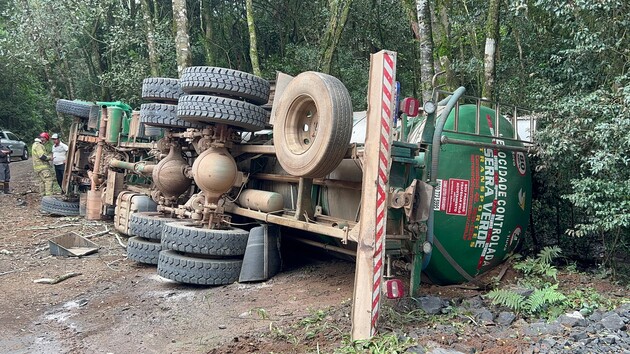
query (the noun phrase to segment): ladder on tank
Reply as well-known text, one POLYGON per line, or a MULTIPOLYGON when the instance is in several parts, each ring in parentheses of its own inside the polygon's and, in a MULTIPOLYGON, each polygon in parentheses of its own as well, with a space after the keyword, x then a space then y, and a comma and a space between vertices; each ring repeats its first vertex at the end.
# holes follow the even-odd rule
MULTIPOLYGON (((534 137, 538 115, 531 110, 514 105, 508 105, 482 98, 471 96, 461 95, 457 100, 453 109, 454 114, 453 129, 443 131, 465 135, 480 135, 481 107, 487 107, 495 112, 493 123, 494 128, 493 133, 489 136, 507 141, 518 143, 513 145, 501 145, 502 149, 525 152, 531 151, 534 146, 534 137), (460 114, 460 107, 465 104, 476 105, 475 124, 475 129, 474 133, 463 132, 459 130, 460 114), (500 129, 502 122, 502 117, 509 121, 512 127, 512 132, 511 136, 500 136, 500 129), (523 146, 513 146, 519 144, 523 146)), ((442 136, 441 135, 440 140, 442 144, 455 144, 484 147, 496 147, 495 145, 442 136)), ((439 107, 443 107, 454 93, 442 90, 434 90, 433 96, 435 101, 439 107)))

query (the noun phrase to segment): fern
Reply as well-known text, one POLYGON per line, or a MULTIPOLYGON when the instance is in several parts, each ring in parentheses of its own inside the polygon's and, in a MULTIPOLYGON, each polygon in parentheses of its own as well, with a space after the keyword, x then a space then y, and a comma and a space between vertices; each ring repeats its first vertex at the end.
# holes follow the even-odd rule
POLYGON ((535 270, 536 274, 556 280, 557 278, 557 269, 552 265, 548 263, 539 263, 535 268, 535 270))
POLYGON ((542 310, 552 305, 557 304, 566 300, 566 296, 557 290, 558 284, 555 284, 541 289, 535 289, 534 291, 525 301, 524 307, 528 313, 533 315, 538 313, 542 310))
POLYGON ((537 257, 540 262, 544 264, 550 264, 552 260, 558 257, 562 253, 561 248, 557 246, 552 246, 554 247, 546 247, 541 250, 537 257))
POLYGON ((506 307, 513 311, 520 312, 523 308, 524 303, 525 305, 525 297, 515 292, 507 290, 501 289, 496 289, 489 292, 486 296, 491 299, 493 304, 506 307))
POLYGON ((516 263, 514 266, 515 269, 520 271, 527 275, 533 274, 538 276, 556 279, 557 275, 557 269, 551 264, 552 260, 561 254, 561 249, 556 246, 551 247, 545 247, 540 252, 536 258, 529 258, 521 262, 516 263))
POLYGON ((561 249, 556 246, 552 247, 546 247, 534 258, 529 258, 515 264, 514 268, 522 272, 525 276, 527 285, 526 287, 533 290, 532 294, 527 297, 510 290, 494 290, 488 293, 486 297, 491 299, 493 304, 503 306, 527 316, 537 315, 544 311, 548 316, 556 309, 552 306, 565 302, 568 298, 558 290, 558 284, 551 285, 547 282, 548 278, 552 278, 556 281, 558 271, 551 262, 561 254, 561 249))

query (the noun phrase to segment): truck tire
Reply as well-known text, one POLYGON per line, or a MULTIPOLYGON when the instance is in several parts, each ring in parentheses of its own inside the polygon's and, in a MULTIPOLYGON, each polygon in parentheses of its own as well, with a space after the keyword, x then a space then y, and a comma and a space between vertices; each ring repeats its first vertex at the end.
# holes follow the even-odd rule
POLYGON ((178 118, 177 113, 177 105, 156 103, 141 104, 140 115, 140 121, 146 125, 151 126, 171 128, 180 128, 184 129, 189 128, 201 128, 201 125, 178 118))
POLYGON ((60 113, 67 114, 81 118, 89 118, 92 107, 97 106, 88 102, 73 101, 62 99, 58 99, 56 103, 56 111, 60 113))
POLYGON ((265 128, 269 118, 267 111, 260 107, 249 103, 233 99, 213 96, 201 95, 185 95, 180 98, 177 108, 177 116, 183 120, 191 122, 214 123, 226 124, 240 128, 246 131, 257 131, 265 128))
POLYGON ((159 255, 158 265, 157 269, 160 276, 182 283, 204 285, 224 285, 233 283, 238 280, 242 264, 242 259, 215 259, 191 257, 172 250, 162 250, 159 255))
POLYGON ((40 205, 41 212, 46 213, 51 215, 62 216, 79 216, 79 201, 68 201, 58 198, 54 196, 43 196, 40 205))
POLYGON ((161 244, 158 242, 156 242, 139 237, 132 237, 128 239, 127 248, 127 257, 131 260, 140 263, 158 265, 159 254, 161 250, 161 244))
POLYGON ((248 240, 249 232, 237 228, 233 228, 228 230, 208 229, 197 227, 191 222, 172 222, 164 225, 161 242, 163 249, 168 249, 191 254, 196 254, 214 256, 240 256, 244 255, 248 240))
POLYGON ((185 93, 194 94, 206 94, 231 97, 245 100, 254 104, 262 105, 268 102, 270 89, 270 85, 268 81, 249 73, 225 68, 202 66, 184 68, 180 80, 180 86, 185 93))
POLYGON ((160 241, 162 237, 163 226, 167 223, 172 222, 179 221, 180 219, 165 216, 164 214, 157 212, 139 212, 131 215, 129 222, 129 234, 132 236, 138 236, 150 240, 155 240, 160 241))
POLYGON ((143 80, 142 87, 142 98, 153 102, 162 103, 167 103, 176 104, 178 99, 183 93, 180 87, 178 79, 168 78, 147 78, 143 80))
POLYGON ((273 136, 276 155, 279 162, 285 171, 294 176, 318 178, 323 177, 336 168, 345 156, 352 135, 352 119, 353 115, 351 100, 347 90, 341 81, 332 76, 316 72, 304 72, 295 77, 287 86, 279 99, 273 129, 273 136))

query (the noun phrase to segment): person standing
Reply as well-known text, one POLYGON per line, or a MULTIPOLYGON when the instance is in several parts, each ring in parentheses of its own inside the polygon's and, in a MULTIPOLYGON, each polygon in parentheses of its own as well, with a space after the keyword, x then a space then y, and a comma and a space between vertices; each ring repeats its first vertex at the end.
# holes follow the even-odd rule
POLYGON ((0 190, 0 194, 10 194, 9 186, 10 180, 10 169, 9 164, 11 155, 13 151, 7 146, 1 143, 0 144, 0 183, 2 183, 2 187, 0 190))
POLYGON ((60 140, 59 135, 55 133, 52 136, 53 145, 52 148, 53 164, 56 176, 56 179, 59 185, 63 190, 62 184, 64 175, 66 159, 67 159, 68 146, 60 140))
POLYGON ((40 183, 40 195, 45 196, 52 195, 53 178, 51 173, 49 161, 50 159, 45 148, 44 144, 46 144, 50 137, 47 132, 41 132, 38 138, 35 138, 32 148, 32 152, 33 168, 39 179, 40 183))

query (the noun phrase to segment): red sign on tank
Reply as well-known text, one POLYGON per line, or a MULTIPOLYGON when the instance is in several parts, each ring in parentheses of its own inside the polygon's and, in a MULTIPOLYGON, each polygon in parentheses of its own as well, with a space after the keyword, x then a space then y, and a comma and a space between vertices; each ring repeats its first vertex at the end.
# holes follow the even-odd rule
POLYGON ((448 184, 449 189, 447 195, 446 209, 446 213, 450 215, 467 215, 468 211, 469 185, 470 184, 469 180, 458 179, 450 178, 448 184))

